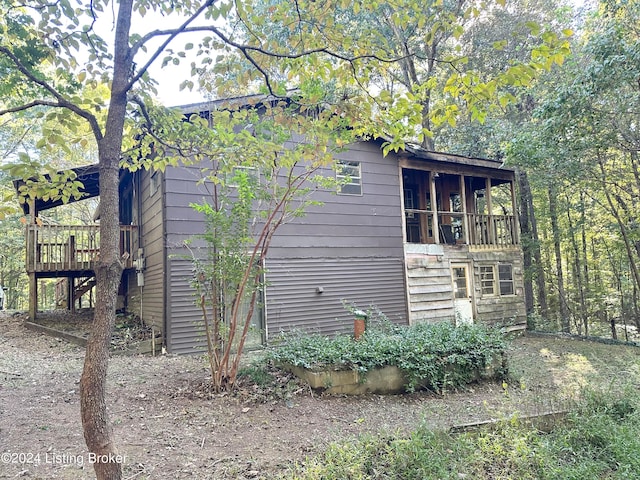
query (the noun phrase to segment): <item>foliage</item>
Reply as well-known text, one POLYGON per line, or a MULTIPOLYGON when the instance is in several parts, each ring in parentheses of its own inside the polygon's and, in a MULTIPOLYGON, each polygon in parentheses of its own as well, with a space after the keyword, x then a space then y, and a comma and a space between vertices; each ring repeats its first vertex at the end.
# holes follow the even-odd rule
MULTIPOLYGON (((447 128, 455 127, 458 120, 467 116, 482 123, 489 113, 516 101, 514 91, 529 84, 542 72, 562 63, 569 52, 567 39, 573 34, 567 27, 562 31, 539 23, 537 18, 506 22, 510 29, 517 29, 517 35, 500 29, 500 37, 483 44, 481 54, 468 48, 467 31, 480 31, 483 19, 509 10, 502 0, 479 2, 473 0, 416 2, 415 0, 354 2, 335 0, 321 3, 271 0, 258 5, 244 5, 237 13, 234 31, 246 44, 277 49, 284 45, 295 45, 309 50, 332 51, 340 59, 350 58, 348 69, 354 71, 356 82, 344 83, 345 66, 336 61, 330 66, 319 64, 316 58, 291 59, 283 70, 275 70, 270 63, 260 72, 271 80, 270 91, 313 84, 370 104, 379 126, 391 139, 384 147, 385 152, 402 148, 406 140, 418 141, 431 151, 434 147, 434 135, 447 128), (480 68, 486 60, 504 50, 508 40, 518 45, 519 53, 492 71, 480 68), (294 15, 301 23, 284 27, 273 24, 273 18, 286 18, 294 15), (314 29, 323 33, 309 40, 305 34, 314 29)), ((233 53, 227 51, 215 69, 216 75, 206 74, 201 77, 201 86, 210 91, 216 86, 224 91, 237 88, 252 72, 251 64, 255 57, 233 61, 233 53)))
POLYGON ((436 324, 422 323, 407 327, 387 324, 383 329, 371 328, 357 341, 349 336, 339 336, 332 338, 326 336, 297 334, 284 336, 277 346, 269 352, 269 358, 275 362, 313 369, 354 369, 364 373, 377 367, 392 365, 399 367, 407 376, 406 389, 410 391, 422 386, 440 391, 463 386, 472 379, 475 371, 484 367, 497 355, 501 357, 506 347, 502 335, 499 331, 478 325, 467 325, 456 327, 451 324, 444 322, 436 324))
POLYGON ((636 454, 640 445, 640 418, 637 392, 628 391, 623 397, 598 394, 572 412, 566 424, 557 424, 551 433, 545 434, 521 422, 515 417, 501 421, 494 428, 459 434, 432 431, 423 426, 409 435, 391 434, 367 435, 352 441, 330 444, 324 453, 297 466, 288 478, 302 480, 323 479, 327 480, 379 478, 392 479, 453 479, 465 478, 484 479, 507 478, 530 479, 559 479, 636 478, 640 473, 640 462, 636 454))
MULTIPOLYGON (((637 21, 640 15, 637 2, 602 2, 598 11, 592 13, 573 47, 574 54, 566 63, 559 75, 543 79, 531 93, 529 122, 516 128, 504 147, 507 160, 527 169, 532 183, 541 232, 552 231, 540 245, 546 258, 538 271, 545 271, 552 296, 552 306, 556 312, 563 312, 562 319, 575 332, 587 334, 591 331, 617 336, 616 322, 640 327, 637 292, 640 282, 637 211, 638 205, 638 155, 640 139, 636 128, 640 98, 636 74, 639 64, 637 21)), ((621 333, 628 335, 626 327, 621 333)))
POLYGON ((28 283, 24 270, 24 242, 23 231, 24 227, 20 216, 14 214, 6 217, 0 222, 0 286, 7 288, 6 295, 5 308, 18 310, 24 309, 28 299, 28 293, 23 286, 28 283))
POLYGON ((329 174, 334 168, 334 156, 344 144, 355 140, 356 133, 345 115, 340 117, 320 110, 309 111, 300 109, 301 95, 296 95, 297 103, 264 100, 255 108, 244 106, 236 110, 220 110, 211 112, 211 127, 194 117, 192 126, 181 120, 175 124, 164 122, 164 131, 150 135, 154 139, 171 137, 172 143, 164 142, 165 158, 174 158, 182 164, 197 166, 202 176, 201 182, 211 194, 201 203, 191 206, 206 219, 206 233, 197 237, 205 243, 192 242, 191 250, 195 271, 194 280, 203 317, 212 381, 216 390, 233 389, 240 360, 254 312, 258 312, 263 273, 263 260, 267 255, 273 237, 278 229, 291 219, 303 215, 307 207, 316 203, 309 195, 317 188, 336 188, 329 174), (210 149, 203 148, 200 143, 206 135, 212 138, 210 149), (168 145, 182 144, 176 155, 168 145), (177 131, 169 132, 168 125, 174 125, 177 131), (191 133, 199 128, 204 128, 205 132, 191 133), (197 143, 188 145, 191 138, 197 139, 197 143), (185 156, 189 150, 195 154, 185 156))

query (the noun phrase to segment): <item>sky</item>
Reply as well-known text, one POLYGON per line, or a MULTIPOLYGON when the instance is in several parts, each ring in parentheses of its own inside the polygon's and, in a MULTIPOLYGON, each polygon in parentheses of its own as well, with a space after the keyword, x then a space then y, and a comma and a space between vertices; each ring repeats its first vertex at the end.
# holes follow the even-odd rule
MULTIPOLYGON (((180 91, 179 85, 184 81, 190 79, 191 61, 199 61, 195 54, 199 40, 205 34, 195 34, 182 34, 173 41, 170 46, 176 51, 181 49, 188 42, 193 42, 196 48, 187 52, 187 57, 182 59, 178 66, 170 64, 162 68, 162 60, 165 56, 163 53, 149 69, 150 76, 158 82, 158 93, 157 97, 162 104, 169 107, 201 102, 206 99, 198 91, 196 86, 193 91, 185 90, 180 91)), ((182 17, 174 15, 164 16, 154 12, 149 12, 142 18, 138 17, 132 21, 132 31, 143 35, 152 30, 176 28, 183 21, 182 17)), ((143 64, 143 60, 136 60, 139 65, 143 64)), ((150 46, 149 52, 153 51, 150 46)), ((159 40, 156 45, 160 44, 159 40)))

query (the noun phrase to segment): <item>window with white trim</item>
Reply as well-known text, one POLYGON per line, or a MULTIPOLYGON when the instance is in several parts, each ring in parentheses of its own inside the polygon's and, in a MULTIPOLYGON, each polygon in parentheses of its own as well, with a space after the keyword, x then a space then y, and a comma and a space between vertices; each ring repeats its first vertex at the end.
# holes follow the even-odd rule
POLYGON ((492 296, 496 295, 496 280, 495 269, 494 265, 484 265, 480 267, 481 293, 485 296, 492 296))
POLYGON ((158 171, 154 171, 151 175, 150 180, 150 196, 152 196, 159 190, 160 184, 160 175, 161 175, 158 171))
POLYGON ((515 291, 514 287, 513 272, 513 268, 511 264, 498 264, 498 268, 499 290, 501 296, 506 295, 514 295, 515 291))
POLYGON ((362 195, 362 184, 361 163, 358 161, 354 161, 338 160, 336 166, 336 179, 338 183, 338 194, 347 195, 362 195))

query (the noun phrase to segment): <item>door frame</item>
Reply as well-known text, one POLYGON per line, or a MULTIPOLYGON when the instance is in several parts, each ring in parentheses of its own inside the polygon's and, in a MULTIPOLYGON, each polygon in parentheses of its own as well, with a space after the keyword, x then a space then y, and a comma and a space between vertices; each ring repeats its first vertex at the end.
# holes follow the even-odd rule
POLYGON ((451 262, 450 266, 452 286, 452 292, 454 308, 454 319, 456 326, 464 324, 473 324, 475 321, 475 302, 473 284, 473 272, 471 262, 451 262), (455 275, 455 269, 463 269, 464 271, 466 293, 466 297, 457 297, 457 285, 456 280, 461 278, 455 275))

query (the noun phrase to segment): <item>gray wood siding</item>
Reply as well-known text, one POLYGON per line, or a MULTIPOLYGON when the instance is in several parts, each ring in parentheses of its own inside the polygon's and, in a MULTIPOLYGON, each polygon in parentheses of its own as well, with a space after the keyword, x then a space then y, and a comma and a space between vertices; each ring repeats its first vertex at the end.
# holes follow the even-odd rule
MULTIPOLYGON (((402 258, 402 221, 397 159, 391 155, 384 159, 377 144, 369 143, 357 143, 349 151, 340 153, 337 158, 361 161, 362 169, 363 195, 339 195, 334 192, 318 190, 311 197, 324 205, 310 207, 305 216, 294 219, 280 228, 272 244, 271 256, 276 258, 291 257, 327 257, 360 255, 402 258), (353 249, 337 255, 334 249, 353 249)), ((166 243, 169 250, 180 249, 183 242, 204 231, 204 220, 201 214, 194 211, 190 204, 208 197, 209 193, 205 185, 197 185, 200 175, 199 168, 194 167, 168 168, 165 173, 165 198, 166 243)), ((321 173, 325 175, 334 175, 330 169, 324 169, 321 173)))
MULTIPOLYGON (((267 340, 280 332, 298 329, 326 334, 349 331, 353 328, 353 317, 343 308, 342 299, 364 309, 374 304, 393 322, 407 324, 406 301, 404 286, 404 265, 400 258, 346 258, 266 259, 266 326, 267 340), (316 292, 320 286, 323 293, 316 292)), ((169 328, 166 335, 168 348, 171 353, 194 353, 205 349, 201 332, 201 312, 195 303, 194 291, 191 285, 192 263, 187 257, 175 255, 169 258, 168 293, 168 307, 169 328)))
POLYGON ((202 203, 203 199, 209 199, 209 193, 205 184, 197 184, 201 178, 200 169, 194 166, 167 169, 165 173, 165 213, 166 244, 169 255, 175 250, 181 251, 184 241, 192 239, 196 235, 204 233, 205 229, 205 221, 203 215, 195 211, 189 204, 196 203, 202 203))
POLYGON ((195 303, 194 290, 191 285, 192 263, 187 257, 189 252, 184 247, 184 242, 205 231, 204 217, 190 206, 191 203, 201 203, 203 199, 208 197, 206 186, 197 184, 201 177, 199 167, 184 167, 176 168, 170 167, 165 170, 164 194, 165 250, 167 275, 165 275, 166 291, 165 299, 166 305, 166 323, 167 327, 166 338, 168 351, 177 354, 190 354, 204 351, 206 347, 201 328, 202 315, 195 303))
POLYGON ((435 256, 424 256, 423 258, 411 257, 407 259, 407 281, 410 303, 409 301, 410 319, 411 323, 449 321, 454 321, 454 311, 451 274, 449 262, 440 260, 435 256))
POLYGON ((270 339, 281 332, 296 329, 327 334, 342 332, 351 332, 353 328, 353 316, 343 308, 342 301, 355 304, 363 310, 374 304, 393 322, 407 324, 404 284, 404 267, 402 261, 396 258, 336 258, 323 258, 269 259, 267 263, 267 285, 266 300, 267 334, 270 339))
MULTIPOLYGON (((338 195, 334 192, 317 190, 312 199, 322 201, 323 205, 309 208, 305 216, 293 220, 278 230, 267 258, 266 320, 268 333, 295 328, 310 329, 329 333, 352 328, 352 320, 340 303, 343 298, 364 307, 374 304, 395 321, 407 323, 403 259, 398 159, 383 157, 377 144, 360 143, 337 158, 362 161, 363 195, 338 195), (314 292, 319 280, 325 285, 326 294, 319 295, 314 292)), ((169 351, 173 353, 187 353, 202 348, 195 324, 200 321, 200 312, 194 309, 192 291, 188 281, 180 280, 191 268, 191 262, 181 257, 185 253, 183 242, 204 231, 204 218, 188 204, 200 201, 209 195, 205 185, 197 185, 200 175, 198 167, 168 168, 165 173, 165 210, 166 253, 171 270, 167 283, 167 322, 170 326, 167 336, 169 351)), ((330 169, 324 169, 323 174, 334 175, 330 169)))
MULTIPOLYGON (((398 162, 394 156, 383 157, 378 145, 373 143, 359 143, 352 146, 349 151, 336 155, 337 159, 361 161, 362 195, 340 195, 335 192, 319 191, 314 192, 313 199, 322 202, 322 205, 309 207, 306 215, 282 226, 273 242, 270 257, 276 258, 299 257, 330 258, 365 256, 402 259, 403 254, 402 219, 398 162)), ((326 169, 321 173, 328 176, 334 173, 326 169)))
POLYGON ((195 292, 191 285, 192 271, 192 263, 186 258, 170 258, 168 262, 169 267, 168 282, 168 309, 167 314, 170 321, 170 327, 167 332, 167 343, 169 351, 174 354, 189 354, 198 353, 206 350, 206 344, 202 322, 201 310, 196 304, 195 292))
MULTIPOLYGON (((399 323, 406 323, 406 306, 403 285, 403 266, 401 262, 392 263, 387 259, 366 259, 362 258, 346 267, 342 259, 293 259, 284 264, 269 262, 267 275, 266 308, 268 338, 272 338, 281 332, 296 329, 327 334, 353 331, 353 317, 342 306, 343 299, 364 309, 374 305, 382 310, 390 320, 399 323), (322 294, 315 291, 319 285, 323 290, 322 294)), ((191 286, 191 263, 188 259, 172 258, 169 262, 169 296, 171 300, 168 314, 171 320, 166 339, 170 353, 185 354, 201 352, 205 349, 201 312, 195 301, 194 292, 191 286)))
MULTIPOLYGON (((162 176, 160 176, 159 189, 151 196, 150 183, 151 172, 143 172, 141 183, 141 220, 142 246, 144 251, 146 266, 144 273, 144 280, 145 284, 141 291, 142 305, 140 309, 140 291, 132 301, 132 311, 141 311, 145 322, 165 331, 165 282, 164 277, 165 265, 163 199, 162 176)), ((138 290, 134 272, 130 279, 130 286, 134 291, 138 290)))

